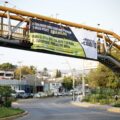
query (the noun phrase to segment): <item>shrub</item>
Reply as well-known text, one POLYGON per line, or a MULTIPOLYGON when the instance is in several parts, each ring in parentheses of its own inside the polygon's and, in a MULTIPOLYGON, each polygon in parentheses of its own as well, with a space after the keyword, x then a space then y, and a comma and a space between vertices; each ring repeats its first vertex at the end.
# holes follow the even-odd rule
POLYGON ((120 107, 120 103, 115 103, 117 104, 113 105, 115 107, 120 107))
POLYGON ((85 99, 84 97, 83 101, 88 102, 89 102, 89 96, 85 96, 85 99))
POLYGON ((99 102, 101 104, 109 104, 109 100, 107 99, 100 99, 99 102))
POLYGON ((92 95, 85 96, 84 101, 93 103, 97 103, 98 101, 97 97, 99 96, 95 94, 90 94, 92 95))
POLYGON ((12 101, 10 100, 8 100, 4 102, 4 107, 11 107, 12 101))

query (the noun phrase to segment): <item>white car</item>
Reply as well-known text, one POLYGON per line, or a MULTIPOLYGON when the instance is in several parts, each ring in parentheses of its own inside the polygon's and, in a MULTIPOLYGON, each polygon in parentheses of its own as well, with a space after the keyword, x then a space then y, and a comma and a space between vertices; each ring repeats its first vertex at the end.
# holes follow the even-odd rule
POLYGON ((33 97, 38 98, 43 97, 47 97, 47 94, 44 92, 39 92, 33 95, 35 96, 33 97))
POLYGON ((34 96, 36 98, 40 98, 40 94, 39 93, 35 93, 34 96))

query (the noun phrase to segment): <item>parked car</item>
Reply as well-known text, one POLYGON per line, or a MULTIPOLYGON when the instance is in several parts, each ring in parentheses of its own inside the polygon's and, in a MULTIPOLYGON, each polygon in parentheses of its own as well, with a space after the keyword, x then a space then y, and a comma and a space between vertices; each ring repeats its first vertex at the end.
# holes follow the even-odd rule
POLYGON ((35 98, 46 97, 48 96, 47 93, 43 92, 37 92, 39 93, 35 93, 34 96, 35 98))
POLYGON ((38 98, 40 98, 40 94, 39 93, 35 93, 33 97, 38 98))
POLYGON ((54 92, 54 96, 62 96, 62 93, 58 92, 54 92))
POLYGON ((62 92, 62 96, 68 96, 69 94, 69 92, 62 92))
POLYGON ((24 90, 17 90, 16 93, 16 98, 28 98, 29 96, 27 93, 26 94, 24 90))
POLYGON ((47 97, 47 94, 44 92, 40 92, 40 96, 43 97, 47 97))
POLYGON ((34 94, 32 93, 27 93, 29 98, 33 98, 34 94))
POLYGON ((17 94, 15 93, 11 93, 11 97, 16 98, 17 96, 17 94))

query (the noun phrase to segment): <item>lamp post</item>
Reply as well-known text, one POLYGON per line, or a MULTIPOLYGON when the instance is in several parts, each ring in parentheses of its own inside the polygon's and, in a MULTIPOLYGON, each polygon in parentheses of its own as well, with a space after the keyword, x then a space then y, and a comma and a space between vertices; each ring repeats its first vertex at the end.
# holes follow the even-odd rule
POLYGON ((36 90, 36 86, 37 74, 37 66, 35 72, 35 73, 34 86, 34 93, 38 92, 36 90))
MULTIPOLYGON (((82 94, 84 98, 86 89, 85 84, 85 70, 89 70, 96 69, 97 66, 93 66, 92 64, 93 64, 91 61, 88 66, 88 62, 87 64, 86 62, 87 66, 84 64, 84 59, 82 62, 82 94), (85 68, 86 67, 88 68, 85 68)), ((95 65, 96 64, 94 64, 94 65, 95 65)))
POLYGON ((100 25, 98 22, 97 26, 99 27, 100 25))
POLYGON ((8 3, 8 1, 5 1, 4 4, 5 7, 8 3))
POLYGON ((85 75, 84 70, 84 60, 82 60, 82 95, 85 96, 85 84, 84 73, 85 75))
POLYGON ((56 20, 60 14, 58 13, 56 13, 56 20))
POLYGON ((75 76, 74 78, 75 69, 72 70, 70 65, 68 61, 66 59, 66 62, 70 70, 72 77, 72 81, 73 93, 72 100, 75 101, 75 90, 74 92, 75 86, 75 76))
POLYGON ((70 71, 72 72, 73 85, 73 101, 75 101, 75 75, 74 77, 75 73, 74 75, 75 71, 75 70, 70 71))
POLYGON ((21 91, 22 87, 21 81, 22 79, 21 80, 22 74, 21 67, 22 61, 18 61, 20 69, 20 73, 19 77, 20 83, 20 88, 19 88, 21 91))

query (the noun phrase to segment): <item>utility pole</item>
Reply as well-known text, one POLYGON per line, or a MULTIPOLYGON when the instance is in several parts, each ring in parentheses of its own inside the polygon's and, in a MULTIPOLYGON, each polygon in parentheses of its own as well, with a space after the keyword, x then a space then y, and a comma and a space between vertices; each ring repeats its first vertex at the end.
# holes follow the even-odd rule
POLYGON ((68 61, 65 62, 67 63, 69 68, 71 72, 72 77, 72 81, 73 93, 72 100, 75 101, 75 80, 74 73, 75 71, 71 69, 71 67, 68 61))
POLYGON ((85 84, 84 73, 85 75, 84 70, 84 60, 81 61, 83 61, 82 70, 82 95, 85 96, 85 84))
POLYGON ((22 80, 21 76, 22 78, 22 74, 21 67, 22 61, 18 61, 20 69, 20 73, 19 77, 20 83, 20 88, 18 89, 22 90, 22 81, 20 80, 22 80))
POLYGON ((37 66, 35 72, 34 85, 34 93, 38 92, 36 90, 36 86, 37 74, 37 66))
POLYGON ((75 101, 75 90, 74 92, 75 88, 74 90, 75 86, 75 78, 73 73, 72 73, 73 85, 73 101, 75 101))

